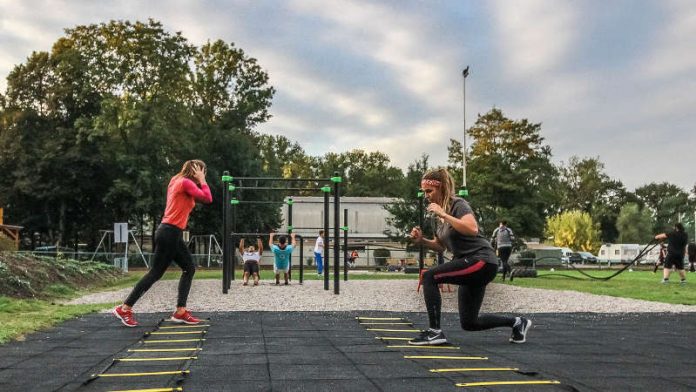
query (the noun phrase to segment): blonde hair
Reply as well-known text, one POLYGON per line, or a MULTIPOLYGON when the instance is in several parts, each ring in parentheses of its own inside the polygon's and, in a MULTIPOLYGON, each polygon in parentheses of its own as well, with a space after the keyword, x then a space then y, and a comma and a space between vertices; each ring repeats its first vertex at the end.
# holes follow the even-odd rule
POLYGON ((455 185, 453 179, 445 168, 440 168, 427 171, 422 178, 424 180, 435 180, 440 182, 439 186, 442 196, 441 206, 445 212, 449 213, 449 211, 453 202, 455 185))
POLYGON ((194 176, 195 169, 202 169, 205 173, 207 170, 206 164, 201 160, 187 160, 183 165, 181 171, 174 177, 178 178, 183 177, 193 180, 195 182, 196 180, 194 176))

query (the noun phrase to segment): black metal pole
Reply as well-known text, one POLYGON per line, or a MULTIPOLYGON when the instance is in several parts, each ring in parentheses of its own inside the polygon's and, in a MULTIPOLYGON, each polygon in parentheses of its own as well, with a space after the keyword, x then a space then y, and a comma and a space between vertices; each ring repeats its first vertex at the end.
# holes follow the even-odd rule
POLYGON ((303 268, 304 262, 304 253, 303 255, 304 247, 304 238, 301 236, 299 236, 300 240, 300 251, 299 255, 300 259, 300 263, 299 268, 300 268, 299 273, 299 283, 303 285, 303 280, 304 266, 303 268))
MULTIPOLYGON (((293 202, 292 198, 288 198, 287 203, 288 209, 287 207, 288 215, 288 235, 290 235, 293 231, 293 225, 292 221, 293 215, 293 202)), ((289 258, 288 273, 288 280, 291 281, 292 279, 292 255, 291 253, 289 258)))
POLYGON ((343 231, 344 247, 343 245, 344 251, 344 281, 348 281, 348 209, 344 209, 343 231))
MULTIPOLYGON (((234 249, 235 244, 232 242, 230 245, 230 266, 228 276, 228 287, 231 287, 231 281, 235 280, 235 270, 236 258, 234 257, 236 253, 234 249)), ((232 204, 233 207, 231 208, 232 212, 232 232, 236 232, 236 204, 232 204)))
POLYGON ((228 217, 229 211, 229 192, 228 185, 232 178, 229 175, 229 171, 224 171, 222 178, 223 195, 222 196, 222 210, 223 226, 222 230, 223 236, 222 240, 223 244, 222 249, 223 253, 222 262, 223 267, 222 282, 222 290, 223 294, 228 294, 227 279, 226 281, 228 270, 229 246, 229 221, 228 217))
POLYGON ((334 184, 334 225, 333 236, 334 242, 333 246, 334 250, 334 294, 340 294, 340 262, 339 264, 340 256, 340 190, 341 178, 339 172, 334 172, 334 176, 332 180, 334 184))
MULTIPOLYGON (((419 227, 424 231, 424 193, 421 191, 418 192, 419 204, 419 227)), ((422 241, 419 246, 419 271, 424 269, 424 255, 425 251, 422 241)))
POLYGON ((329 197, 330 187, 327 186, 322 188, 324 192, 324 255, 323 265, 324 285, 324 290, 329 290, 329 276, 328 272, 329 260, 329 235, 329 197))

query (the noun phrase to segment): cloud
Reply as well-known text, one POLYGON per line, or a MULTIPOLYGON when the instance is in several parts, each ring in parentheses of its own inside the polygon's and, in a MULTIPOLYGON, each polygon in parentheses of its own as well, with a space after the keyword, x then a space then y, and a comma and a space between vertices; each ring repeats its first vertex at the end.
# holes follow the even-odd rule
POLYGON ((509 1, 499 0, 491 3, 494 25, 498 35, 497 39, 500 44, 501 58, 507 65, 505 69, 508 78, 512 79, 536 74, 549 71, 560 65, 571 49, 574 42, 577 38, 577 33, 582 29, 578 25, 579 14, 570 1, 545 0, 509 1))

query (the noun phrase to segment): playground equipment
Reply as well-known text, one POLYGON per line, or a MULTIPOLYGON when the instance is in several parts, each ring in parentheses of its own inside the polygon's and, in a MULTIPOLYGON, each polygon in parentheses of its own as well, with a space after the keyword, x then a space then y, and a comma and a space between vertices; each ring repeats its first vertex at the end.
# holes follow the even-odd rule
MULTIPOLYGON (((329 194, 333 191, 334 198, 333 202, 334 208, 333 242, 334 264, 334 294, 340 294, 339 272, 340 242, 340 230, 343 229, 347 236, 347 226, 340 227, 340 186, 342 179, 336 171, 332 178, 297 178, 291 179, 280 177, 233 177, 229 175, 229 171, 225 171, 222 176, 223 190, 223 294, 227 294, 234 276, 235 265, 232 259, 234 245, 232 241, 233 229, 233 219, 235 208, 238 204, 269 203, 277 204, 277 201, 249 201, 231 197, 233 192, 247 189, 252 190, 307 191, 321 191, 324 195, 324 223, 323 227, 326 238, 329 239, 329 194), (267 182, 281 182, 285 184, 298 182, 316 184, 316 187, 308 187, 243 186, 242 181, 267 182), (238 181, 237 185, 232 183, 238 181)), ((325 245, 324 250, 325 267, 324 272, 324 289, 329 291, 329 270, 330 256, 329 247, 325 245)), ((288 205, 288 231, 292 233, 292 209, 293 201, 290 197, 288 200, 281 202, 288 205)), ((300 261, 301 277, 303 269, 303 262, 302 257, 300 261)), ((301 250, 303 250, 303 241, 301 241, 301 250)), ((347 279, 347 270, 344 274, 347 279)))

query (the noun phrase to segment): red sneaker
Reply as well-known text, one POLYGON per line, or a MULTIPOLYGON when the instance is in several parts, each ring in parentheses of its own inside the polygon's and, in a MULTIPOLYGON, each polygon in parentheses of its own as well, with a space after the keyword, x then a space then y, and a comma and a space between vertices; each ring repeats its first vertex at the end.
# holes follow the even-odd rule
POLYGON ((135 327, 139 325, 137 321, 134 319, 132 310, 123 310, 121 305, 114 307, 112 312, 122 323, 124 325, 128 327, 135 327))
POLYGON ((193 324, 197 324, 201 322, 201 320, 191 315, 191 313, 187 310, 181 315, 177 315, 176 311, 171 315, 170 321, 177 323, 193 324))

